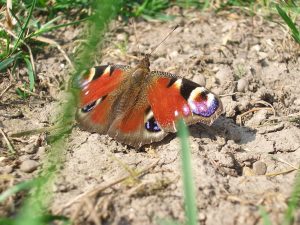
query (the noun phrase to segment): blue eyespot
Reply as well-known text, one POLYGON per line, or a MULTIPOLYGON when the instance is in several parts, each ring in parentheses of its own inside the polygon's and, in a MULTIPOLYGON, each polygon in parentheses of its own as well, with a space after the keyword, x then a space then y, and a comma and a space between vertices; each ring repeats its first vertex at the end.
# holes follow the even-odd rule
POLYGON ((191 108, 193 113, 197 115, 205 117, 209 117, 213 114, 214 114, 217 109, 218 109, 219 105, 219 103, 218 99, 215 98, 210 101, 211 102, 205 101, 198 102, 194 101, 190 101, 189 104, 191 108))
POLYGON ((157 132, 161 131, 160 126, 159 128, 158 124, 154 118, 155 117, 151 117, 145 124, 146 131, 147 130, 151 132, 157 132))
POLYGON ((96 101, 93 102, 85 106, 80 110, 85 113, 86 113, 91 111, 96 105, 96 101))

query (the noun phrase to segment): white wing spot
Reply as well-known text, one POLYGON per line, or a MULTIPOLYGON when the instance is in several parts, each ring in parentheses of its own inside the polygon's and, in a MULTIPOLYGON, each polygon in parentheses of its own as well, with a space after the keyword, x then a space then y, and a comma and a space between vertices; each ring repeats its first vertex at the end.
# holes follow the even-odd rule
POLYGON ((176 85, 174 86, 178 89, 180 89, 180 88, 182 84, 182 79, 178 79, 173 85, 176 85))

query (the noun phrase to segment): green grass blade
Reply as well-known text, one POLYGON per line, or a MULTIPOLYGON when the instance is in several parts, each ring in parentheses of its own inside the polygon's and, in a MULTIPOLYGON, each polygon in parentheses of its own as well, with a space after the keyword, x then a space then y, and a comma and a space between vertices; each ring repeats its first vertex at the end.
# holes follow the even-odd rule
POLYGON ((283 9, 278 5, 276 5, 276 8, 279 14, 288 26, 292 32, 292 35, 296 42, 300 44, 300 33, 293 21, 291 19, 283 9))
POLYGON ((17 184, 6 190, 2 193, 0 195, 0 202, 2 202, 6 200, 9 197, 23 190, 27 190, 31 188, 36 184, 36 180, 32 180, 28 181, 22 182, 18 184, 17 184))
POLYGON ((24 35, 25 32, 28 26, 30 20, 32 16, 33 11, 35 7, 36 3, 37 0, 32 0, 31 6, 30 9, 29 14, 23 26, 16 42, 14 45, 12 52, 13 54, 14 52, 18 47, 21 39, 23 39, 24 35))
MULTIPOLYGON (((64 101, 63 107, 59 109, 60 118, 55 125, 55 126, 63 128, 52 131, 48 141, 51 146, 51 150, 49 151, 39 178, 40 181, 36 188, 32 191, 31 196, 28 198, 16 217, 16 225, 42 225, 41 221, 37 221, 36 218, 45 215, 46 209, 50 202, 52 195, 50 191, 55 177, 64 161, 65 149, 67 138, 73 126, 77 103, 77 90, 71 87, 68 91, 67 97, 64 101)), ((102 41, 104 33, 108 23, 116 14, 120 8, 120 1, 116 0, 96 0, 93 9, 93 14, 89 28, 90 28, 89 32, 91 34, 86 43, 85 48, 76 62, 76 72, 72 75, 73 81, 75 76, 79 76, 87 67, 91 67, 94 60, 95 52, 100 49, 97 49, 98 43, 102 41)))
POLYGON ((75 25, 88 20, 88 18, 86 18, 76 21, 68 23, 58 25, 50 26, 42 26, 41 28, 34 32, 30 34, 26 37, 26 39, 41 35, 47 32, 58 29, 63 27, 72 26, 70 25, 75 25))
POLYGON ((0 63, 0 71, 5 69, 19 57, 21 53, 21 51, 5 59, 1 62, 0 63))
POLYGON ((297 210, 300 198, 300 173, 298 172, 296 177, 293 190, 290 198, 288 203, 288 207, 286 211, 284 216, 284 220, 283 225, 289 225, 293 224, 293 222, 295 215, 296 210, 297 210))
POLYGON ((259 212, 261 216, 263 221, 263 225, 272 225, 271 221, 269 216, 264 208, 265 207, 259 206, 259 212))
POLYGON ((33 91, 35 83, 35 77, 32 65, 30 60, 26 57, 24 59, 27 66, 29 81, 29 85, 30 91, 33 91))
POLYGON ((176 127, 178 131, 178 135, 180 139, 181 143, 181 151, 182 167, 184 191, 185 212, 186 214, 186 224, 191 225, 197 225, 197 212, 196 199, 193 180, 191 164, 191 157, 189 145, 188 141, 188 137, 189 135, 188 130, 183 120, 181 119, 176 123, 176 127))
POLYGON ((15 225, 14 219, 12 218, 0 218, 0 225, 15 225))

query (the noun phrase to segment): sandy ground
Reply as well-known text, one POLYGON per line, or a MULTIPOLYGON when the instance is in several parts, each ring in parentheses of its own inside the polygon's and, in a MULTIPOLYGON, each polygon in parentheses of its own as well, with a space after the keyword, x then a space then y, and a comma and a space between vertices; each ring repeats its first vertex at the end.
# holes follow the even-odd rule
MULTIPOLYGON (((222 224, 226 225, 239 224, 263 224, 258 208, 263 205, 275 224, 279 224, 283 217, 296 173, 295 168, 299 167, 300 159, 300 131, 299 127, 300 95, 300 47, 294 43, 284 29, 278 23, 267 21, 260 17, 246 18, 237 14, 213 15, 189 10, 184 17, 179 15, 175 20, 166 23, 141 21, 136 24, 137 45, 132 25, 128 26, 118 22, 113 22, 103 52, 103 60, 96 63, 137 64, 135 58, 153 49, 175 24, 181 25, 164 44, 159 47, 151 59, 151 69, 170 72, 195 81, 220 95, 226 112, 210 127, 200 124, 196 124, 190 127, 190 142, 193 160, 192 165, 195 182, 200 224, 222 224)), ((179 141, 175 135, 171 135, 158 144, 147 147, 141 152, 115 141, 106 135, 91 134, 75 127, 69 139, 65 163, 55 184, 55 193, 51 208, 55 212, 59 212, 72 218, 76 224, 96 224, 96 220, 103 224, 158 224, 159 219, 174 219, 184 222, 183 195, 180 166, 179 141), (142 170, 145 174, 137 178, 129 175, 142 170), (89 192, 80 199, 81 193, 89 192), (122 180, 127 175, 130 179, 122 180)), ((40 53, 36 60, 39 82, 37 89, 38 96, 32 96, 26 101, 17 99, 13 88, 6 91, 1 98, 0 113, 0 127, 8 134, 23 130, 45 127, 51 124, 58 104, 57 99, 68 73, 68 65, 62 55, 54 48, 50 48, 44 53, 40 53)), ((18 153, 18 157, 10 157, 5 154, 1 157, 0 173, 9 175, 17 182, 28 179, 36 175, 41 167, 48 146, 44 134, 12 139, 18 153)), ((74 40, 79 39, 80 29, 69 28, 54 35, 70 55, 74 53, 74 40)), ((16 200, 1 207, 1 214, 9 214, 20 203, 16 200)), ((9 83, 9 77, 7 73, 1 80, 0 93, 9 83)), ((7 151, 5 141, 1 138, 0 151, 7 151)), ((26 70, 19 70, 18 75, 25 80, 26 70)), ((2 190, 9 186, 8 182, 0 182, 2 190)), ((294 223, 300 225, 300 211, 294 223)), ((178 13, 175 8, 168 11, 174 14, 178 13)))

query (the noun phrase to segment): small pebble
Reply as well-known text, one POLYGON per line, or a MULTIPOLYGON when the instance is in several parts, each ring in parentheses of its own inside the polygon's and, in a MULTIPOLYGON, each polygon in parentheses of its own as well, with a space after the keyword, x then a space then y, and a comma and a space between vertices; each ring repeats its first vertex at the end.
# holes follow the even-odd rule
POLYGON ((206 219, 206 215, 203 213, 199 213, 199 220, 201 221, 205 221, 206 219))
POLYGON ((248 81, 246 79, 242 78, 238 80, 237 87, 237 91, 240 92, 245 92, 248 88, 248 81))
POLYGON ((266 174, 267 168, 266 164, 264 162, 260 161, 256 161, 253 165, 253 171, 254 171, 256 175, 262 175, 266 174))
POLYGON ((27 173, 30 173, 37 169, 39 165, 39 163, 33 160, 29 160, 31 159, 23 161, 21 165, 20 166, 20 170, 27 173))

